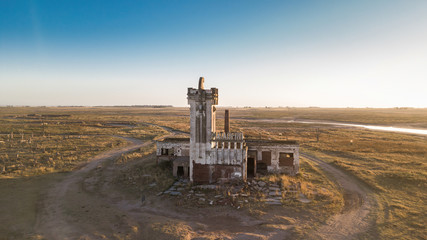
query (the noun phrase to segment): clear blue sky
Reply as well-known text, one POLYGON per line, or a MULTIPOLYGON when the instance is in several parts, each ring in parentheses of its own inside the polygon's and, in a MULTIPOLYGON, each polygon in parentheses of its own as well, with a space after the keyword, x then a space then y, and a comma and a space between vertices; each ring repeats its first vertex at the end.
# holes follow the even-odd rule
POLYGON ((186 87, 196 87, 199 76, 205 76, 205 87, 219 87, 219 104, 225 106, 299 106, 342 107, 427 107, 427 0, 331 1, 248 1, 214 0, 177 1, 117 1, 95 0, 45 1, 1 0, 0 8, 0 105, 119 105, 162 104, 186 106, 186 87))

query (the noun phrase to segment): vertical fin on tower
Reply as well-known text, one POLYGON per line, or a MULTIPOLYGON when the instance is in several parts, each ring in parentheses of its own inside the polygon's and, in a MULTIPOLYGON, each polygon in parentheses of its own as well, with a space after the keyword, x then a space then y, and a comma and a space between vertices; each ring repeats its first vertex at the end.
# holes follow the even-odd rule
POLYGON ((224 127, 224 131, 225 133, 229 133, 230 129, 229 116, 229 110, 225 110, 224 127))
POLYGON ((199 84, 198 88, 199 90, 203 90, 204 88, 204 77, 200 77, 199 80, 199 84))

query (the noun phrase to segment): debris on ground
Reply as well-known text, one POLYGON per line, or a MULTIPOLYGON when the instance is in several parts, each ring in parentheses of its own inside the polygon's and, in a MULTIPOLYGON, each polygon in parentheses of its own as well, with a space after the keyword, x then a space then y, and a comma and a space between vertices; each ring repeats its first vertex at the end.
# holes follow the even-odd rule
POLYGON ((170 196, 186 201, 179 201, 181 205, 185 204, 198 207, 224 205, 232 206, 239 209, 244 205, 250 204, 256 202, 262 203, 268 205, 282 205, 292 201, 297 201, 303 203, 308 203, 312 202, 301 192, 301 185, 293 182, 286 186, 282 186, 281 182, 273 182, 254 179, 246 182, 229 182, 217 184, 201 185, 193 185, 186 179, 179 179, 172 184, 166 191, 157 194, 157 196, 170 196))

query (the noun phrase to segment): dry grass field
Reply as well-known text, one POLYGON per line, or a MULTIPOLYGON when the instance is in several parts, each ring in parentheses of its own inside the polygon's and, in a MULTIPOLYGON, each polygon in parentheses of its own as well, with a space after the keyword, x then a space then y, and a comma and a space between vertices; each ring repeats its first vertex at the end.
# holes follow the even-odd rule
MULTIPOLYGON (((427 236, 427 231, 425 226, 427 207, 425 203, 427 196, 427 136, 367 130, 358 128, 341 127, 319 124, 306 124, 279 122, 273 120, 288 119, 319 120, 349 123, 358 123, 385 126, 392 126, 427 129, 427 109, 398 108, 394 109, 334 109, 312 108, 247 108, 243 109, 231 109, 231 131, 244 131, 246 137, 253 138, 282 139, 291 139, 300 141, 302 151, 312 154, 347 171, 360 179, 375 191, 378 204, 378 208, 375 213, 376 225, 365 237, 372 238, 379 235, 381 238, 422 239, 427 236), (267 119, 273 121, 263 121, 267 119)), ((222 127, 221 108, 218 112, 218 125, 222 127)), ((185 131, 181 124, 171 126, 185 131)))
POLYGON ((330 108, 314 108, 248 108, 232 110, 235 117, 251 119, 296 119, 315 120, 334 121, 346 123, 362 123, 376 125, 396 126, 409 127, 427 128, 426 115, 427 117, 427 109, 403 108, 388 108, 384 109, 372 108, 342 108, 338 109, 330 108))
POLYGON ((148 125, 134 124, 142 119, 132 117, 132 112, 121 115, 113 110, 98 108, 9 108, 0 108, 0 169, 3 177, 8 176, 29 176, 52 172, 69 171, 83 163, 89 158, 107 150, 124 146, 127 142, 116 136, 131 137, 142 139, 151 139, 165 131, 160 128, 148 125))
MULTIPOLYGON (((244 131, 247 138, 280 139, 290 139, 299 141, 302 152, 308 153, 344 170, 364 183, 375 194, 376 204, 371 216, 375 223, 365 234, 357 237, 363 239, 424 239, 427 235, 425 224, 427 208, 425 202, 427 198, 427 136, 375 131, 331 125, 291 123, 277 120, 304 119, 418 128, 427 129, 427 109, 333 109, 311 108, 252 108, 236 109, 231 109, 231 131, 244 131)), ((69 175, 71 170, 80 168, 90 158, 102 152, 122 147, 128 144, 122 137, 133 137, 147 142, 169 133, 160 126, 189 133, 188 108, 86 107, 57 107, 49 108, 9 107, 0 109, 0 189, 2 193, 0 200, 0 220, 4 223, 0 229, 0 235, 13 239, 38 236, 33 234, 39 202, 47 188, 56 181, 69 175)), ((305 238, 310 230, 316 228, 330 216, 340 211, 343 204, 343 196, 339 189, 328 176, 312 162, 301 158, 302 172, 298 177, 268 176, 264 181, 281 182, 299 182, 302 187, 301 191, 312 201, 308 204, 292 202, 285 206, 288 215, 285 222, 294 222, 292 232, 296 238, 305 238), (325 190, 319 197, 319 189, 325 190)), ((154 144, 149 144, 142 148, 120 156, 112 162, 115 170, 111 182, 124 194, 139 196, 142 191, 154 196, 175 181, 168 173, 167 166, 155 166, 153 156, 154 144), (147 186, 154 182, 158 183, 153 189, 147 186)), ((148 232, 155 235, 180 239, 184 236, 201 236, 192 225, 180 221, 166 227, 164 220, 156 218, 148 232)), ((269 215, 269 209, 255 203, 246 207, 250 217, 263 218, 269 215)), ((262 227, 271 231, 282 231, 284 224, 267 223, 262 227)), ((222 117, 223 109, 218 108, 218 124, 220 129, 223 124, 222 117)))
MULTIPOLYGON (((378 203, 378 208, 375 213, 376 223, 375 228, 371 230, 371 234, 378 234, 381 238, 388 239, 394 238, 403 239, 424 239, 427 235, 425 224, 427 217, 427 206, 425 202, 427 198, 427 136, 375 131, 311 124, 299 124, 259 122, 240 120, 233 124, 241 129, 252 128, 249 134, 255 136, 261 134, 272 139, 296 139, 300 142, 302 151, 310 153, 347 171, 360 179, 375 191, 378 203)), ((396 126, 417 127, 421 129, 427 127, 427 109, 320 109, 314 108, 312 109, 293 109, 280 111, 279 109, 269 110, 260 109, 256 115, 252 113, 258 110, 249 109, 235 111, 234 116, 241 118, 251 118, 252 114, 259 118, 277 119, 289 117, 303 119, 310 119, 374 124, 388 126, 396 126)), ((367 234, 368 239, 374 236, 367 234)))

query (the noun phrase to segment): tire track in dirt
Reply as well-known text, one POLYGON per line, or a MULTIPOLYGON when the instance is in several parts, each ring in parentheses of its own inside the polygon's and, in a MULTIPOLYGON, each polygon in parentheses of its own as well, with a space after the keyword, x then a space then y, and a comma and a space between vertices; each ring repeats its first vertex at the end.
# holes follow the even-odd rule
POLYGON ((342 188, 344 199, 344 207, 342 212, 333 216, 323 225, 319 227, 316 231, 311 234, 311 238, 330 239, 351 239, 356 238, 358 234, 365 233, 374 222, 368 217, 375 205, 375 201, 370 190, 365 187, 363 187, 361 182, 352 176, 337 168, 313 156, 304 153, 300 153, 301 156, 315 163, 324 171, 329 175, 333 176, 332 180, 342 188))
POLYGON ((144 146, 151 142, 144 143, 140 140, 131 138, 120 137, 132 143, 130 145, 123 148, 111 150, 100 154, 94 157, 83 167, 78 170, 71 173, 62 180, 56 184, 53 188, 49 189, 41 203, 41 208, 38 213, 35 226, 40 235, 47 239, 71 239, 78 230, 74 228, 74 225, 68 221, 68 217, 66 212, 64 212, 64 207, 67 202, 66 195, 70 192, 76 193, 75 189, 79 187, 85 175, 105 161, 118 157, 122 154, 132 151, 144 146))
MULTIPOLYGON (((92 229, 84 229, 90 220, 83 221, 81 216, 71 216, 65 211, 67 203, 71 203, 72 199, 66 199, 72 194, 77 194, 82 183, 100 164, 117 157, 124 153, 132 151, 150 143, 151 142, 143 143, 142 141, 130 138, 124 138, 132 143, 131 145, 123 148, 109 151, 96 156, 86 165, 82 168, 67 175, 62 181, 57 183, 53 188, 49 189, 41 204, 41 208, 37 216, 36 229, 41 236, 47 239, 73 239, 86 236, 93 231, 95 225, 104 225, 110 230, 114 227, 110 226, 111 221, 107 221, 107 225, 102 223, 102 219, 97 223, 93 223, 92 229)), ((326 172, 334 177, 335 182, 343 188, 345 204, 343 212, 332 217, 322 226, 312 233, 310 238, 319 239, 350 239, 368 230, 371 223, 368 216, 374 205, 374 199, 370 195, 370 191, 362 187, 359 181, 340 170, 312 156, 305 154, 300 154, 304 157, 317 164, 326 172)), ((147 208, 153 210, 154 205, 141 207, 140 202, 134 201, 119 201, 112 204, 110 199, 99 199, 98 195, 91 196, 87 195, 85 199, 90 201, 97 205, 104 204, 110 206, 116 210, 111 209, 108 216, 113 215, 117 212, 126 214, 135 221, 146 223, 151 218, 159 218, 162 212, 167 217, 173 216, 169 209, 163 209, 167 212, 160 211, 162 207, 153 212, 149 212, 147 208)), ((195 226, 202 221, 196 217, 184 214, 180 217, 187 218, 189 224, 195 226)), ((244 218, 244 222, 250 222, 251 218, 244 218)), ((164 129, 173 135, 175 133, 169 129, 164 129)), ((251 223, 251 228, 256 228, 256 223, 251 223)), ((83 203, 74 203, 79 208, 83 203)), ((94 217, 98 217, 97 212, 94 212, 94 217)), ((75 196, 76 201, 80 196, 75 196)), ((90 215, 95 209, 91 209, 90 215)))
MULTIPOLYGON (((104 162, 118 157, 122 154, 133 151, 149 144, 153 141, 148 141, 144 143, 140 140, 133 138, 119 136, 115 136, 131 142, 131 145, 118 149, 114 149, 100 154, 90 159, 86 165, 79 169, 71 173, 53 187, 49 189, 40 203, 40 209, 38 210, 35 228, 38 234, 47 239, 70 239, 81 238, 84 231, 82 228, 80 221, 81 216, 71 216, 66 212, 67 204, 72 204, 74 208, 77 203, 72 200, 66 198, 71 195, 75 195, 81 192, 82 185, 87 179, 88 175, 104 162)), ((161 139, 173 136, 180 133, 185 133, 170 128, 150 123, 143 124, 159 127, 170 133, 161 137, 161 139)), ((97 204, 111 204, 111 202, 98 200, 88 196, 82 197, 75 196, 74 200, 79 200, 84 199, 93 201, 97 201, 97 204)))

